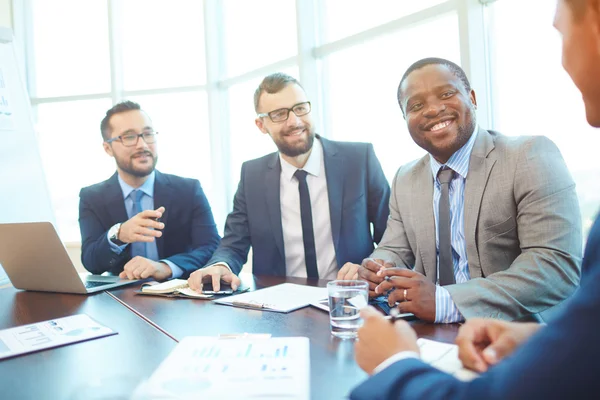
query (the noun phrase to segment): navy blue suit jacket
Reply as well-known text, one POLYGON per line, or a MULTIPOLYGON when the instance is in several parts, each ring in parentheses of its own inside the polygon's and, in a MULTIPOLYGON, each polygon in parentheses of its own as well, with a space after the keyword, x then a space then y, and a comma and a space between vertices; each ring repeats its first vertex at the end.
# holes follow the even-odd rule
POLYGON ((600 379, 597 366, 600 359, 600 241, 600 219, 598 217, 589 235, 584 258, 582 284, 561 315, 548 324, 509 357, 478 378, 468 383, 462 382, 416 359, 407 359, 399 361, 370 378, 354 390, 351 395, 352 400, 433 399, 543 399, 600 398, 600 379))
MULTIPOLYGON (((154 208, 165 206, 165 212, 161 219, 165 226, 162 236, 156 239, 159 258, 169 260, 184 270, 184 277, 203 266, 217 247, 220 240, 210 206, 198 180, 179 177, 174 175, 164 174, 156 171, 154 190, 154 208)), ((100 274, 107 271, 116 274, 120 273, 125 265, 131 258, 129 246, 120 254, 113 253, 107 238, 107 232, 114 224, 125 222, 128 218, 122 192, 116 173, 106 181, 81 189, 80 196, 79 221, 82 240, 82 263, 87 270, 95 274, 100 274)))
MULTIPOLYGON (((332 233, 337 263, 340 268, 345 262, 359 263, 372 252, 375 243, 379 242, 385 229, 389 212, 390 188, 371 144, 329 141, 316 135, 322 142, 328 191, 332 233), (372 223, 374 235, 370 231, 372 223)), ((282 230, 280 200, 280 180, 281 166, 278 152, 257 159, 245 162, 242 166, 240 182, 234 198, 234 208, 227 218, 223 240, 207 265, 225 261, 235 274, 239 273, 247 259, 249 248, 253 248, 253 273, 261 275, 286 276, 284 243, 282 230)))

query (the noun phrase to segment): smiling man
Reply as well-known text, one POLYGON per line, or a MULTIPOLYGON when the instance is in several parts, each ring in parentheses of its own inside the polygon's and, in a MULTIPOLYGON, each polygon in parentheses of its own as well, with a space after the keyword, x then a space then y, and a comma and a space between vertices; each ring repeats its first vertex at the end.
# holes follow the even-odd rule
POLYGON ((311 112, 311 103, 299 81, 280 72, 265 77, 254 94, 254 104, 257 115, 255 123, 262 133, 271 136, 279 151, 244 163, 232 211, 227 218, 224 239, 206 267, 193 273, 189 280, 190 287, 201 291, 203 281, 212 280, 214 288, 224 281, 236 288, 240 281, 237 275, 246 261, 250 246, 253 250, 253 273, 260 275, 292 276, 327 279, 334 279, 344 261, 359 262, 370 253, 383 234, 389 212, 388 205, 390 189, 371 144, 330 141, 316 134, 311 112))
POLYGON ((411 65, 402 78, 398 90, 398 100, 412 139, 430 154, 399 169, 393 183, 389 222, 382 241, 373 254, 360 265, 346 264, 343 269, 347 275, 357 270, 360 277, 370 282, 370 293, 373 298, 394 289, 387 299, 391 306, 398 303, 401 312, 410 312, 424 320, 434 322, 457 322, 476 316, 514 320, 541 312, 561 302, 572 294, 579 283, 582 239, 579 208, 574 183, 556 146, 546 137, 510 137, 479 128, 476 121, 476 96, 463 70, 448 60, 428 57, 411 65))
MULTIPOLYGON (((357 362, 371 377, 355 389, 349 397, 354 400, 472 399, 597 399, 600 388, 597 365, 600 354, 598 335, 600 324, 600 218, 597 218, 590 231, 584 255, 582 285, 562 313, 546 325, 516 323, 487 319, 473 319, 462 326, 457 337, 460 358, 464 365, 484 373, 472 382, 464 382, 419 360, 415 333, 404 320, 392 325, 370 307, 361 311, 366 323, 359 330, 355 351, 357 362)), ((582 95, 585 105, 587 121, 593 127, 600 128, 600 0, 559 0, 554 25, 563 37, 563 65, 582 95)))
POLYGON ((128 279, 137 279, 151 277, 158 280, 186 276, 204 265, 218 245, 220 239, 214 221, 210 206, 198 181, 162 173, 154 169, 158 160, 157 147, 158 133, 154 131, 152 122, 146 113, 134 102, 127 101, 110 108, 101 123, 104 151, 116 160, 117 172, 106 181, 81 189, 79 221, 82 238, 82 262, 86 269, 95 274, 110 272, 128 279))

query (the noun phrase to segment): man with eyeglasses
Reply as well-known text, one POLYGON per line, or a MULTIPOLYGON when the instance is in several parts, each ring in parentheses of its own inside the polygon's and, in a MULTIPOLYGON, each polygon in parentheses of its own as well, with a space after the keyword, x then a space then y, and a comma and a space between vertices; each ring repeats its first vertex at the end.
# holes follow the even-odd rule
POLYGON ((79 220, 82 239, 82 262, 86 269, 95 274, 110 272, 126 279, 143 279, 151 277, 157 280, 186 276, 204 265, 218 245, 220 238, 217 231, 210 206, 198 181, 160 172, 154 169, 158 160, 157 149, 157 133, 153 129, 151 120, 136 102, 125 101, 109 109, 101 123, 104 151, 116 160, 117 172, 106 181, 84 188, 80 192, 79 220))
POLYGON ((221 281, 229 283, 236 289, 240 282, 237 276, 246 260, 251 246, 253 250, 253 273, 259 275, 291 276, 327 279, 335 279, 342 264, 350 260, 360 261, 370 253, 383 234, 389 212, 388 205, 390 189, 371 144, 338 142, 328 140, 316 134, 311 114, 311 104, 303 88, 297 80, 283 73, 276 73, 265 77, 253 96, 257 116, 255 123, 262 133, 270 135, 279 151, 243 164, 238 189, 234 199, 234 208, 227 218, 224 239, 206 267, 193 273, 189 280, 190 287, 201 292, 203 282, 212 280, 213 288, 218 288, 221 281))

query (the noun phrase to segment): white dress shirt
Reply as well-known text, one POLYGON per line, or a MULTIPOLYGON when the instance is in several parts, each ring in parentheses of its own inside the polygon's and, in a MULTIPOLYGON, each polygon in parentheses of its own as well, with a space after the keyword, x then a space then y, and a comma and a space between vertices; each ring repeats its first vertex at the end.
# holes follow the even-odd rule
MULTIPOLYGON (((302 169, 308 173, 307 180, 311 203, 316 255, 319 275, 320 279, 333 279, 337 276, 338 268, 332 234, 327 183, 322 146, 319 139, 315 139, 311 153, 306 163, 302 169)), ((282 158, 280 153, 281 168, 280 183, 280 203, 286 266, 286 276, 307 277, 305 260, 299 196, 298 180, 293 176, 297 169, 282 158)))

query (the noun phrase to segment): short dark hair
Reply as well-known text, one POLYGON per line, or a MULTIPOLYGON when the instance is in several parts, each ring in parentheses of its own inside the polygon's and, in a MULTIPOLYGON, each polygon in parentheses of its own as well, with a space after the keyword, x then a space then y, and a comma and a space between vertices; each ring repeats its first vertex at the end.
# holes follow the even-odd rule
POLYGON ((259 101, 262 94, 264 92, 271 94, 278 93, 288 85, 291 84, 295 84, 304 89, 297 79, 296 79, 291 76, 281 72, 277 72, 269 75, 265 77, 256 90, 254 94, 254 102, 255 112, 259 113, 258 112, 259 101))
POLYGON ((116 114, 128 111, 135 110, 141 110, 140 104, 130 101, 125 101, 119 103, 115 105, 107 111, 105 116, 101 122, 101 133, 104 141, 110 139, 111 131, 109 122, 111 117, 116 114))
POLYGON ((402 86, 407 77, 414 71, 422 68, 429 65, 443 65, 447 67, 455 76, 461 80, 467 92, 471 92, 471 86, 466 74, 462 68, 456 64, 451 61, 445 59, 439 58, 431 57, 422 59, 412 64, 406 71, 402 77, 398 87, 397 95, 397 99, 401 109, 402 109, 401 94, 402 86))

